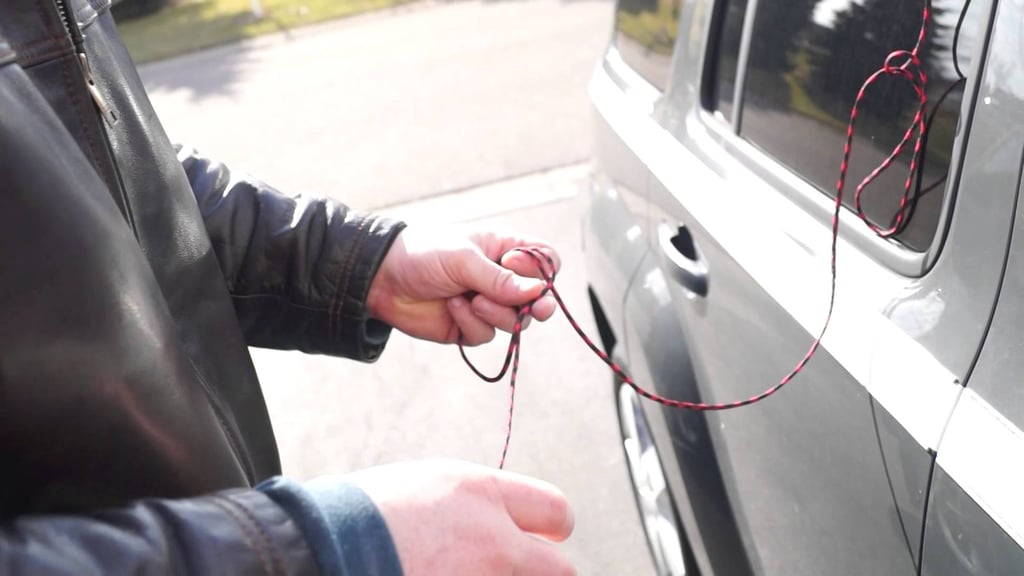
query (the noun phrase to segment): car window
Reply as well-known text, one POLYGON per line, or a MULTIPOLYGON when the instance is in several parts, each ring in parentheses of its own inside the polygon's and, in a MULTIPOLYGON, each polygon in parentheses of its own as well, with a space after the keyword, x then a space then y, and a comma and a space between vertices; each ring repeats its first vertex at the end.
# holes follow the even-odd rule
MULTIPOLYGON (((897 49, 911 49, 917 40, 923 7, 921 1, 865 0, 759 0, 752 29, 743 92, 740 135, 826 193, 834 196, 851 107, 862 84, 897 49)), ((973 36, 961 34, 957 43, 957 60, 953 56, 954 34, 965 0, 933 0, 929 34, 919 53, 927 76, 930 124, 923 161, 914 178, 916 193, 911 216, 895 239, 913 250, 926 251, 937 229, 964 88, 954 64, 963 72, 969 67, 968 56, 973 46, 973 36)), ((852 208, 855 185, 886 157, 910 125, 919 100, 907 80, 888 76, 873 84, 860 108, 844 203, 852 208)), ((862 204, 869 219, 879 226, 890 227, 897 212, 909 168, 911 145, 903 156, 863 193, 862 204)), ((720 66, 735 66, 723 57, 720 66)))
POLYGON ((665 90, 670 72, 671 58, 677 34, 680 8, 680 0, 620 0, 617 7, 615 18, 616 31, 615 44, 625 62, 643 77, 660 90, 665 90))

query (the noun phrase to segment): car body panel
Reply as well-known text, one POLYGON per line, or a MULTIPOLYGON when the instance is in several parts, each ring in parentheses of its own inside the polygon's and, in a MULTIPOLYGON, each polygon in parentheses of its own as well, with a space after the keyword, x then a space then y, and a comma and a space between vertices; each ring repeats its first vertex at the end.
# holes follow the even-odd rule
MULTIPOLYGON (((1001 58, 978 50, 968 76, 977 79, 964 96, 940 233, 927 252, 912 252, 879 239, 844 209, 837 251, 839 285, 833 322, 816 356, 787 388, 760 404, 728 413, 694 413, 647 404, 646 410, 683 523, 701 574, 916 574, 923 541, 926 572, 947 573, 929 563, 927 552, 950 527, 924 526, 934 459, 984 340, 1000 290, 1013 223, 1024 138, 1019 120, 1024 108, 1012 91, 1018 51, 1001 58)), ((715 15, 715 1, 683 2, 671 78, 665 94, 634 107, 621 79, 630 73, 612 46, 590 85, 598 124, 619 138, 632 163, 650 174, 645 191, 635 196, 649 201, 644 237, 648 250, 631 249, 629 289, 623 295, 621 281, 599 298, 605 307, 621 307, 616 328, 630 372, 663 396, 707 402, 744 399, 774 384, 801 359, 821 328, 828 308, 831 199, 733 133, 729 125, 702 108, 701 90, 715 15), (692 239, 707 274, 706 297, 679 282, 678 262, 663 239, 683 226, 692 239)), ((943 470, 941 449, 932 500, 935 511, 963 498, 963 489, 943 470)), ((976 0, 970 22, 984 47, 995 16, 995 3, 976 0)), ((996 347, 993 374, 1020 373, 1022 354, 1003 354, 996 347)), ((1019 315, 1024 313, 1018 298, 1004 337, 1021 342, 1019 315)), ((986 526, 994 520, 984 514, 967 522, 986 526)), ((598 167, 609 161, 606 148, 595 155, 598 167)), ((1024 403, 1019 385, 1010 402, 1024 403)), ((1023 279, 1009 289, 1021 294, 1023 279)))
POLYGON ((1010 536, 939 466, 932 483, 932 502, 929 507, 929 511, 924 548, 923 576, 945 576, 953 574, 969 574, 973 576, 1001 576, 1021 574, 1024 570, 1024 548, 1010 536))
MULTIPOLYGON (((744 550, 735 546, 741 535, 730 504, 717 455, 711 442, 711 433, 706 413, 666 408, 648 403, 644 408, 651 431, 660 450, 666 480, 674 497, 680 518, 688 533, 689 545, 702 574, 746 574, 752 571, 744 550)), ((629 352, 627 362, 631 376, 641 384, 658 383, 657 392, 669 397, 692 399, 700 398, 687 346, 664 346, 666 342, 685 342, 687 337, 677 319, 667 280, 653 254, 649 254, 641 265, 629 290, 625 305, 626 326, 625 339, 629 352)))
MULTIPOLYGON (((623 300, 634 273, 648 249, 645 236, 648 210, 647 189, 650 174, 639 157, 608 124, 597 119, 594 124, 594 157, 601 160, 593 164, 591 181, 584 194, 583 241, 586 267, 592 293, 602 307, 602 311, 612 333, 623 335, 623 300)), ((650 115, 656 94, 651 87, 634 73, 626 69, 624 77, 607 77, 616 87, 612 97, 619 100, 617 105, 639 116, 650 115)))
POLYGON ((985 343, 940 444, 926 528, 924 573, 932 574, 966 573, 977 574, 1024 574, 1024 498, 1020 497, 1024 480, 1024 390, 1020 376, 1024 371, 1024 234, 1024 209, 1019 198, 1024 170, 1024 68, 1020 64, 1020 43, 1024 35, 1024 7, 1018 2, 1000 2, 994 18, 988 60, 980 85, 979 103, 975 111, 967 167, 962 185, 982 194, 1011 189, 1017 191, 1016 205, 1005 211, 1016 214, 1001 290, 985 343))

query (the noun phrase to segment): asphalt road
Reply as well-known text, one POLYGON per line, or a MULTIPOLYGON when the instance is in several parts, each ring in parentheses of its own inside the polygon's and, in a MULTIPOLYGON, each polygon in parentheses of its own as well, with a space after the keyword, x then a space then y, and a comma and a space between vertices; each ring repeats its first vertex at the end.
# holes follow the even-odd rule
POLYGON ((587 157, 590 145, 590 111, 587 105, 586 84, 611 31, 612 3, 592 0, 425 3, 227 47, 147 66, 141 74, 173 140, 184 141, 287 190, 314 190, 366 209, 384 206, 580 161, 587 157))
MULTIPOLYGON (((188 142, 291 193, 316 190, 361 208, 384 208, 413 222, 457 222, 506 227, 547 238, 560 250, 565 265, 557 286, 588 332, 596 334, 587 301, 579 235, 580 206, 575 197, 586 176, 585 164, 547 171, 586 159, 590 150, 590 116, 585 87, 611 27, 611 5, 605 1, 546 1, 421 4, 157 63, 141 70, 156 108, 173 140, 188 142)), ((301 479, 405 459, 447 457, 494 465, 500 456, 507 412, 508 385, 481 383, 463 364, 456 349, 417 341, 396 333, 382 358, 373 365, 293 353, 253 350, 288 474, 301 479)), ((633 498, 619 440, 610 373, 584 348, 563 318, 531 327, 524 336, 514 433, 506 468, 551 480, 566 492, 576 511, 577 531, 564 547, 583 575, 642 576, 653 572, 633 498)), ((487 372, 499 367, 508 341, 503 338, 470 354, 487 372)))

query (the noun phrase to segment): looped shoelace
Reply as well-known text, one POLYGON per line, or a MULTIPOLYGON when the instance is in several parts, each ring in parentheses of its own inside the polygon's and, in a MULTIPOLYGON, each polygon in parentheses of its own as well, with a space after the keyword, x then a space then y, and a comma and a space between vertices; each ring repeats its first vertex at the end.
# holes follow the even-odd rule
MULTIPOLYGON (((925 0, 922 16, 922 23, 915 46, 910 50, 897 50, 889 54, 881 68, 868 77, 859 90, 851 110, 831 221, 831 290, 826 317, 821 330, 802 359, 776 384, 758 394, 745 399, 719 403, 692 402, 667 398, 644 389, 588 337, 570 312, 555 286, 556 267, 552 258, 537 248, 517 248, 513 250, 529 255, 538 268, 546 286, 538 297, 519 308, 503 366, 495 376, 486 376, 472 363, 466 354, 460 332, 458 347, 463 360, 477 376, 488 382, 498 382, 511 370, 508 421, 505 441, 498 467, 503 469, 510 444, 523 325, 537 301, 549 294, 554 298, 565 317, 587 347, 606 364, 619 379, 643 397, 668 407, 698 411, 716 411, 733 409, 757 403, 776 393, 801 372, 817 351, 830 324, 834 310, 837 282, 836 259, 840 218, 857 118, 867 90, 884 75, 898 77, 909 81, 920 101, 911 125, 887 157, 857 185, 854 195, 854 208, 859 218, 880 237, 889 238, 899 233, 908 221, 907 214, 912 204, 914 179, 928 127, 926 121, 927 93, 927 76, 922 68, 919 52, 925 40, 930 19, 930 0, 925 0), (870 221, 863 209, 861 201, 864 190, 894 163, 917 133, 902 196, 891 226, 883 228, 870 221)), ((960 79, 943 94, 940 101, 963 79, 958 63, 954 62, 960 79)), ((957 28, 957 36, 969 3, 965 3, 957 28)))

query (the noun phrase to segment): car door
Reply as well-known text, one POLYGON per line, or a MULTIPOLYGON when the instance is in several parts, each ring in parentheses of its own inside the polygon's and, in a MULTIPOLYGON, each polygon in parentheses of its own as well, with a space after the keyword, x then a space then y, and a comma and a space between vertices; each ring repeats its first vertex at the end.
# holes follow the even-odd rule
MULTIPOLYGON (((1024 386, 1020 383, 1024 368, 1024 208, 1018 196, 1014 227, 1002 289, 983 348, 940 443, 927 514, 923 575, 964 574, 987 576, 1024 573, 1024 499, 1020 498, 1024 480, 1024 386)), ((976 157, 985 160, 967 168, 978 182, 987 182, 989 187, 1019 186, 1023 173, 1021 135, 1024 131, 1024 68, 1020 60, 1020 48, 1024 33, 1024 3, 1009 0, 998 5, 979 99, 982 104, 974 115, 970 147, 977 149, 976 157)))
MULTIPOLYGON (((693 500, 694 494, 723 493, 720 503, 683 511, 684 522, 727 510, 735 541, 693 546, 701 571, 768 574, 917 574, 933 454, 982 343, 1000 285, 1016 194, 1016 180, 971 171, 969 167, 992 159, 973 142, 972 117, 993 3, 976 1, 966 12, 959 37, 952 41, 964 1, 933 1, 932 33, 921 52, 935 109, 916 208, 904 231, 889 241, 872 234, 850 209, 842 210, 836 256, 838 283, 832 322, 817 354, 791 384, 763 402, 742 409, 696 416, 658 407, 649 408, 663 446, 672 446, 679 471, 666 472, 677 500, 693 500), (695 473, 707 465, 717 467, 717 474, 695 473), (685 436, 700 425, 708 434, 685 436)), ((694 1, 682 14, 674 77, 652 125, 623 127, 621 131, 647 144, 645 161, 651 173, 648 237, 654 255, 638 272, 628 300, 668 300, 676 322, 673 341, 666 341, 663 319, 647 322, 630 317, 630 365, 661 394, 714 403, 745 399, 777 383, 802 359, 823 326, 830 303, 831 213, 850 104, 859 85, 893 50, 914 45, 924 3, 909 0, 850 2, 771 0, 694 1), (693 383, 682 381, 677 364, 684 357, 693 383)), ((906 127, 914 105, 909 88, 891 81, 865 101, 851 164, 851 187, 885 156, 906 127)), ((898 205, 909 164, 905 156, 865 196, 867 216, 882 226, 898 205)), ((1007 143, 1020 148, 1019 134, 1007 143)))

